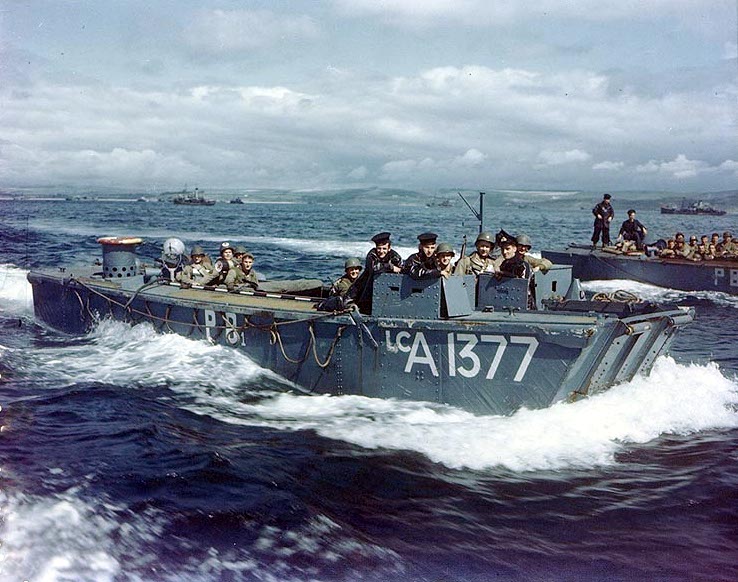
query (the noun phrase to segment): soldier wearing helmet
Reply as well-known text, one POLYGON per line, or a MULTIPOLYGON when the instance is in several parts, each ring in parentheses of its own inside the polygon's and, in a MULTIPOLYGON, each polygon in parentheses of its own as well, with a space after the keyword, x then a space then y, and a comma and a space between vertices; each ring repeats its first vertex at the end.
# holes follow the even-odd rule
POLYGON ((533 257, 527 254, 530 250, 532 246, 532 240, 525 234, 521 234, 516 237, 516 242, 517 254, 524 262, 528 264, 532 272, 542 271, 544 274, 554 265, 551 261, 545 258, 539 258, 533 257))
POLYGON ((238 288, 258 289, 258 280, 256 272, 253 270, 254 258, 253 254, 244 249, 243 250, 240 261, 236 270, 236 275, 234 283, 238 288))
POLYGON ((226 241, 221 243, 220 248, 220 257, 215 263, 212 275, 205 279, 202 284, 205 286, 211 286, 225 285, 229 291, 235 290, 235 282, 237 274, 237 264, 234 259, 233 246, 226 241))
POLYGON ((183 288, 188 288, 194 285, 202 285, 205 280, 212 276, 212 269, 210 265, 205 263, 205 253, 202 247, 198 245, 194 245, 191 250, 190 255, 190 263, 183 268, 181 279, 180 281, 183 288))
POLYGON ((738 255, 738 245, 732 236, 732 232, 727 231, 723 233, 723 239, 718 243, 717 248, 718 252, 722 255, 731 257, 737 255, 738 255))
POLYGON ((345 297, 352 286, 357 280, 362 269, 360 258, 353 257, 346 260, 344 266, 344 275, 335 281, 331 288, 329 296, 333 297, 338 296, 345 297))
POLYGON ((494 260, 491 254, 494 247, 494 236, 489 232, 481 232, 477 237, 475 243, 476 250, 469 255, 460 259, 456 264, 454 270, 454 274, 459 275, 471 274, 478 275, 483 272, 494 272, 493 264, 494 260))
POLYGON ((446 243, 441 243, 436 247, 435 258, 436 268, 439 272, 439 276, 447 278, 453 274, 454 270, 452 263, 452 260, 455 255, 454 251, 450 244, 446 243))
POLYGON ((242 256, 249 251, 242 245, 238 245, 233 248, 233 257, 237 264, 238 265, 240 265, 242 256))

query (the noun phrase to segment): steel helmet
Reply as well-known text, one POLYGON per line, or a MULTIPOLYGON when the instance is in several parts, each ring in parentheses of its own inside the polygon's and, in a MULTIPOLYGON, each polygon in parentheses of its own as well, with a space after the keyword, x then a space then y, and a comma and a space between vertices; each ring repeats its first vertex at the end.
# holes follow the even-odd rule
POLYGON ((194 245, 191 250, 190 256, 201 255, 205 255, 204 250, 201 246, 197 245, 194 245))
POLYGON ((521 234, 516 237, 516 241, 517 245, 530 247, 532 246, 532 242, 530 238, 525 234, 521 234))
POLYGON ((247 250, 244 246, 240 245, 236 245, 238 246, 234 247, 233 251, 235 255, 239 254, 243 254, 247 252, 247 250))
POLYGON ((488 242, 494 245, 494 237, 490 232, 486 231, 484 232, 480 232, 475 241, 475 245, 481 241, 484 242, 488 242))
POLYGON ((436 254, 439 255, 445 254, 449 254, 453 256, 455 255, 454 249, 452 248, 450 244, 446 243, 441 243, 437 246, 436 250, 436 254))
POLYGON ((167 255, 172 256, 181 255, 185 253, 185 245, 180 239, 176 238, 168 238, 163 244, 163 249, 162 251, 163 255, 167 255))
POLYGON ((345 269, 353 268, 357 267, 362 268, 360 259, 355 257, 353 257, 346 260, 344 266, 345 269))
POLYGON ((225 241, 220 244, 219 253, 220 254, 221 254, 226 250, 231 249, 229 250, 233 250, 233 248, 229 242, 225 241))

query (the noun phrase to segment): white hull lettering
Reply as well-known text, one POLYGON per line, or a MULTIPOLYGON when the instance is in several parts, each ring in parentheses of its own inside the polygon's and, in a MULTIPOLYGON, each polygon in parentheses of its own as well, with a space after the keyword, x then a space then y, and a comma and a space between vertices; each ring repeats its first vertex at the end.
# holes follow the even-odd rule
MULTIPOLYGON (((447 372, 449 377, 461 376, 467 378, 475 378, 482 372, 487 380, 494 380, 509 346, 514 345, 526 345, 527 349, 519 363, 512 380, 519 383, 523 380, 532 361, 539 344, 538 340, 531 336, 509 336, 484 334, 458 333, 450 332, 446 337, 447 372), (496 344, 493 355, 484 344, 496 344), (483 359, 491 362, 485 373, 483 370, 483 359)), ((387 351, 394 354, 408 353, 404 368, 404 373, 412 373, 415 366, 427 366, 434 377, 439 377, 439 369, 424 333, 403 331, 397 332, 393 340, 391 331, 386 330, 385 335, 387 351)))

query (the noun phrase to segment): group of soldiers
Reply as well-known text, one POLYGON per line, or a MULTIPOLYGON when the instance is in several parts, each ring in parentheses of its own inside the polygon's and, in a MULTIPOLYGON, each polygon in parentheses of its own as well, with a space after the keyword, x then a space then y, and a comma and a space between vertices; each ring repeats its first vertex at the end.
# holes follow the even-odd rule
POLYGON ((502 231, 495 236, 488 232, 480 232, 475 241, 475 251, 454 261, 456 254, 452 246, 446 242, 437 243, 438 235, 429 231, 418 235, 418 250, 405 260, 393 249, 390 232, 381 232, 370 239, 375 245, 367 254, 362 272, 361 260, 356 257, 346 259, 344 275, 332 284, 330 295, 349 298, 361 305, 371 301, 372 281, 374 276, 380 273, 404 273, 415 279, 447 278, 454 275, 478 275, 482 273, 489 273, 501 277, 525 277, 528 272, 547 271, 553 266, 549 260, 533 257, 528 254, 532 245, 531 239, 524 233, 514 237, 502 231))
POLYGON ((674 237, 667 240, 665 247, 659 250, 658 255, 664 258, 679 258, 694 261, 699 261, 719 259, 733 259, 738 258, 738 243, 733 238, 731 232, 725 231, 721 240, 718 233, 712 233, 711 238, 703 234, 699 240, 692 234, 687 245, 684 233, 677 232, 674 237))
POLYGON ((219 258, 213 263, 200 245, 193 245, 190 254, 190 262, 179 271, 175 272, 174 278, 184 289, 197 285, 205 287, 223 285, 230 291, 245 289, 258 289, 258 281, 256 273, 253 269, 254 257, 248 250, 241 246, 233 246, 228 242, 222 242, 219 251, 219 258))

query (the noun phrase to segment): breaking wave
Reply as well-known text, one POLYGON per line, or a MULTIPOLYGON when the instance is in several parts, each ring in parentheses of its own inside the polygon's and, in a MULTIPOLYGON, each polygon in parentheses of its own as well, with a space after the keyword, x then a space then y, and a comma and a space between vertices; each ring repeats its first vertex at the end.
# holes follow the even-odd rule
POLYGON ((678 302, 690 298, 709 301, 718 305, 738 308, 738 296, 716 291, 686 291, 670 289, 630 280, 601 280, 595 281, 582 282, 582 286, 586 291, 610 293, 620 290, 625 290, 633 293, 643 300, 659 302, 678 302))
POLYGON ((105 320, 82 344, 45 347, 23 357, 35 374, 49 376, 58 382, 105 382, 133 386, 166 386, 177 395, 175 401, 180 408, 230 424, 294 431, 312 431, 326 438, 344 441, 364 448, 414 451, 450 468, 484 470, 500 466, 517 472, 590 467, 617 463, 617 455, 630 445, 646 443, 666 434, 684 435, 702 431, 738 427, 738 382, 723 375, 717 365, 680 364, 668 357, 659 358, 649 377, 640 377, 577 403, 562 403, 543 410, 521 410, 509 417, 475 415, 444 405, 350 396, 308 396, 284 391, 290 384, 233 349, 192 340, 173 334, 160 335, 147 325, 132 326, 105 320), (221 373, 212 373, 217 366, 221 373))
POLYGON ((4 310, 13 314, 32 313, 33 309, 32 289, 30 284, 26 278, 28 271, 17 267, 11 264, 0 264, 0 313, 4 310))

